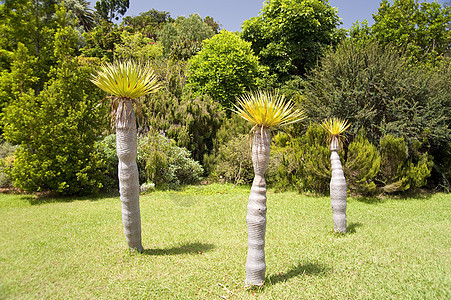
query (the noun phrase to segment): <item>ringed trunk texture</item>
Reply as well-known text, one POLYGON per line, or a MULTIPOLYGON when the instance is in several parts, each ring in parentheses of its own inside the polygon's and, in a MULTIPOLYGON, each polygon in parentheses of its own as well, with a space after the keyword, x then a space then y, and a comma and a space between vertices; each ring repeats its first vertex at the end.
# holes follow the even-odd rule
POLYGON ((120 101, 116 115, 116 141, 118 160, 119 158, 118 171, 120 197, 122 208, 122 216, 124 231, 129 248, 142 252, 143 250, 141 239, 141 226, 139 202, 139 177, 136 159, 137 151, 137 138, 136 121, 132 101, 124 99, 120 101))
POLYGON ((330 189, 331 203, 333 215, 334 231, 340 233, 346 233, 347 229, 346 219, 347 193, 347 186, 346 181, 340 159, 338 153, 339 148, 338 139, 333 138, 331 145, 331 157, 332 175, 330 183, 330 189))
POLYGON ((269 161, 271 134, 268 128, 259 128, 255 134, 253 139, 252 156, 255 176, 253 182, 247 208, 247 217, 246 217, 248 236, 248 249, 246 267, 246 275, 245 286, 260 286, 264 284, 266 267, 265 260, 265 254, 264 250, 265 242, 266 220, 266 184, 264 174, 267 168, 269 161))

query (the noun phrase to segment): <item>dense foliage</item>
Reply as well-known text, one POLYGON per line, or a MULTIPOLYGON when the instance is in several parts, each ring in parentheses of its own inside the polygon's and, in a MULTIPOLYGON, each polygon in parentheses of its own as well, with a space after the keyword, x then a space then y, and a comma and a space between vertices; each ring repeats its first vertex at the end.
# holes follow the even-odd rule
POLYGON ((344 169, 345 174, 349 188, 354 193, 367 195, 375 193, 377 187, 374 180, 380 169, 381 165, 381 156, 376 146, 372 144, 367 140, 365 130, 360 130, 356 138, 348 145, 347 157, 344 169))
POLYGON ((197 184, 201 180, 203 173, 203 169, 201 165, 190 157, 190 152, 184 148, 176 146, 175 142, 154 131, 150 131, 147 135, 139 138, 138 155, 138 164, 141 171, 140 178, 141 183, 151 182, 157 187, 167 189, 167 188, 176 189, 185 184, 197 184))
POLYGON ((302 75, 316 64, 317 60, 327 48, 338 40, 337 29, 339 19, 336 10, 329 5, 328 1, 320 0, 270 0, 264 2, 263 9, 258 16, 245 21, 242 26, 242 35, 243 39, 252 43, 252 48, 259 57, 262 64, 269 67, 271 73, 277 74, 278 78, 283 82, 287 80, 293 75, 302 75))
POLYGON ((421 61, 425 61, 434 63, 442 57, 451 55, 451 32, 448 27, 451 22, 451 6, 442 6, 436 1, 432 2, 413 0, 393 0, 395 1, 382 0, 378 11, 374 16, 375 23, 371 29, 372 34, 383 46, 392 45, 398 49, 406 52, 405 55, 414 63, 421 61))
POLYGON ((192 14, 188 18, 182 17, 178 17, 174 22, 166 23, 158 34, 158 38, 162 43, 165 56, 175 59, 187 59, 194 55, 202 49, 202 41, 213 36, 214 32, 212 28, 202 20, 200 16, 196 14, 192 14))
MULTIPOLYGON (((140 156, 141 184, 159 188, 175 188, 180 184, 199 181, 200 177, 237 183, 248 183, 252 178, 252 166, 249 154, 248 134, 252 126, 230 112, 236 98, 249 91, 275 88, 288 99, 292 99, 307 112, 311 126, 291 125, 285 129, 287 134, 274 132, 267 183, 278 190, 293 188, 302 192, 327 193, 330 179, 330 153, 324 132, 318 124, 330 117, 346 119, 351 123, 341 156, 350 193, 367 195, 382 192, 401 192, 423 188, 451 190, 451 122, 448 110, 451 105, 450 22, 450 7, 436 2, 421 2, 417 0, 382 0, 371 27, 367 22, 356 23, 346 36, 344 29, 338 29, 339 21, 337 11, 325 0, 265 0, 260 14, 243 22, 242 33, 226 32, 212 17, 195 15, 173 19, 169 12, 152 9, 135 16, 124 17, 122 23, 112 23, 117 17, 123 15, 129 6, 129 0, 101 0, 92 10, 86 0, 3 0, 0 5, 0 134, 11 143, 2 145, 6 149, 17 149, 16 155, 5 154, 0 167, 7 171, 15 186, 28 190, 49 190, 67 195, 117 188, 117 161, 113 137, 108 135, 106 106, 97 106, 104 96, 87 79, 100 62, 130 59, 150 64, 162 86, 157 93, 139 99, 138 123, 139 139, 147 157, 140 156), (202 170, 187 179, 186 168, 202 170), (168 168, 170 162, 180 166, 168 168)), ((2 175, 7 185, 9 179, 2 175)))
POLYGON ((105 113, 100 109, 93 109, 103 96, 89 81, 92 67, 75 58, 61 56, 59 60, 59 66, 52 70, 52 78, 37 97, 32 90, 20 95, 16 101, 12 103, 6 108, 4 134, 7 140, 20 146, 17 150, 13 168, 10 173, 15 186, 30 192, 37 191, 52 191, 65 195, 95 192, 103 187, 104 171, 104 165, 96 150, 95 143, 99 135, 105 127, 105 113))
POLYGON ((242 40, 237 34, 223 30, 217 35, 208 40, 204 41, 203 49, 189 61, 188 78, 188 87, 198 93, 204 93, 210 95, 214 100, 220 102, 224 108, 230 108, 235 101, 235 97, 240 95, 248 90, 256 88, 259 69, 258 59, 251 49, 251 44, 242 40))

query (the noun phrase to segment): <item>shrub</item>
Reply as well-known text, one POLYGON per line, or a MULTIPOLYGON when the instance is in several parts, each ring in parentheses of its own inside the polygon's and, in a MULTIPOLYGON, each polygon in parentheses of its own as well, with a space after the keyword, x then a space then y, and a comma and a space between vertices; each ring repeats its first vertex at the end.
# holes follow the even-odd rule
POLYGON ((388 193, 403 191, 421 187, 426 184, 426 180, 430 175, 432 168, 432 158, 427 153, 421 154, 417 162, 415 163, 409 158, 408 149, 403 138, 398 138, 390 134, 383 137, 380 142, 381 164, 380 177, 382 182, 384 183, 383 190, 388 193))
MULTIPOLYGON (((59 60, 59 66, 52 71, 52 78, 38 96, 32 91, 23 94, 6 108, 4 132, 6 139, 13 144, 19 144, 11 174, 15 186, 29 192, 40 191, 50 191, 64 195, 84 194, 96 192, 104 186, 104 162, 101 158, 96 148, 96 141, 102 130, 106 128, 106 113, 101 109, 93 109, 103 96, 89 80, 93 68, 74 59, 68 58, 62 49, 59 60)), ((61 37, 61 42, 67 41, 61 37)))
POLYGON ((192 157, 198 161, 202 160, 205 153, 209 153, 213 147, 212 143, 216 133, 220 126, 223 117, 223 113, 219 104, 213 102, 209 96, 195 96, 190 93, 185 93, 179 98, 165 90, 157 92, 153 95, 148 97, 143 109, 144 118, 140 124, 144 127, 142 132, 146 132, 152 128, 158 132, 162 132, 169 138, 174 140, 178 146, 186 148, 192 153, 192 157))
POLYGON ((144 183, 149 182, 154 183, 156 187, 165 189, 167 188, 176 189, 183 184, 195 184, 199 182, 203 173, 203 169, 201 165, 190 157, 190 152, 184 148, 176 146, 175 141, 167 138, 154 131, 150 131, 147 135, 139 138, 138 143, 138 165, 140 172, 140 181, 144 183))
POLYGON ((111 134, 106 136, 99 142, 97 147, 100 154, 101 159, 105 162, 105 175, 104 185, 105 189, 109 191, 113 190, 117 190, 119 185, 118 174, 118 159, 116 149, 116 138, 115 134, 111 134))
MULTIPOLYGON (((232 137, 225 138, 226 142, 221 144, 214 158, 214 165, 212 169, 212 178, 219 179, 236 184, 251 184, 254 178, 254 171, 252 159, 252 144, 251 136, 247 134, 238 133, 232 137)), ((265 174, 265 179, 268 184, 275 184, 277 179, 276 177, 278 165, 281 161, 281 157, 277 151, 271 151, 269 164, 265 174)))
MULTIPOLYGON (((302 192, 310 192, 324 194, 329 191, 329 185, 331 177, 330 152, 329 148, 327 144, 326 134, 320 125, 316 125, 310 124, 304 136, 293 141, 293 148, 295 157, 299 165, 299 169, 295 177, 297 179, 294 183, 297 189, 302 192)), ((345 156, 340 153, 341 158, 345 156)))
MULTIPOLYGON (((274 138, 275 144, 272 148, 272 153, 276 166, 273 177, 268 179, 274 182, 276 190, 284 191, 291 188, 295 188, 300 192, 309 192, 313 193, 324 194, 329 191, 329 184, 331 176, 330 155, 330 151, 327 145, 325 132, 320 125, 309 124, 305 135, 290 140, 283 134, 279 135, 274 138)), ((344 157, 341 153, 340 157, 344 157)))
POLYGON ((322 60, 320 65, 310 74, 305 84, 304 95, 299 99, 311 119, 318 122, 330 116, 338 116, 348 119, 352 124, 348 131, 351 138, 357 135, 359 128, 365 128, 369 141, 378 147, 383 135, 391 134, 398 137, 403 137, 407 146, 411 149, 415 141, 422 141, 427 132, 429 152, 436 160, 436 164, 440 165, 440 157, 443 157, 446 145, 451 139, 451 115, 448 110, 451 105, 451 89, 449 83, 451 79, 451 65, 448 58, 444 58, 443 63, 436 68, 430 69, 409 66, 404 58, 393 48, 380 46, 377 42, 362 41, 358 42, 346 40, 339 45, 336 50, 330 49, 322 60))
POLYGON ((235 137, 239 135, 244 135, 249 133, 252 127, 251 123, 246 120, 242 119, 238 114, 234 114, 229 118, 224 118, 220 127, 216 133, 215 137, 212 141, 212 149, 210 154, 204 154, 203 160, 203 164, 206 171, 208 175, 214 175, 214 170, 216 167, 217 160, 216 157, 218 154, 220 146, 222 147, 235 137))
POLYGON ((217 178, 223 179, 227 182, 231 182, 237 184, 244 184, 251 183, 254 177, 251 149, 251 145, 249 135, 239 134, 220 146, 217 154, 215 158, 215 165, 213 173, 213 176, 217 178))
POLYGON ((8 174, 9 174, 13 166, 14 157, 14 153, 17 147, 13 146, 9 142, 5 141, 0 137, 0 188, 4 188, 11 187, 12 183, 10 178, 8 174))
POLYGON ((374 179, 379 171, 380 170, 381 160, 380 154, 375 146, 367 140, 365 130, 360 130, 356 138, 348 145, 347 158, 344 167, 348 188, 353 192, 357 194, 369 195, 376 193, 376 186, 374 179))
POLYGON ((149 38, 144 36, 138 32, 132 34, 124 30, 121 34, 121 43, 115 44, 115 48, 114 53, 116 59, 120 59, 124 60, 129 59, 133 59, 139 61, 146 61, 153 60, 158 57, 162 56, 163 50, 162 45, 149 38))
POLYGON ((140 193, 144 193, 143 194, 153 191, 155 191, 155 184, 151 182, 146 182, 140 185, 140 193))

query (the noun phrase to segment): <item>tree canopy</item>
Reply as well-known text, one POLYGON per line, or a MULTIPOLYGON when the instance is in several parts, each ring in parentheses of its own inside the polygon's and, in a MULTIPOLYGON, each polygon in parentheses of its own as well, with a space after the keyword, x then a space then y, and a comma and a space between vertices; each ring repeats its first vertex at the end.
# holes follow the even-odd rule
POLYGON ((267 0, 258 16, 245 21, 242 26, 242 35, 243 39, 252 43, 252 48, 262 64, 269 67, 270 72, 277 74, 280 81, 285 81, 293 75, 303 75, 316 64, 319 57, 330 45, 334 45, 338 41, 337 28, 339 20, 336 10, 329 5, 328 1, 320 0, 267 0))
POLYGON ((259 69, 258 58, 254 54, 251 48, 251 44, 241 39, 237 34, 223 30, 221 32, 210 39, 204 41, 202 50, 189 61, 187 86, 198 93, 205 93, 211 96, 215 100, 221 103, 223 107, 230 108, 235 101, 235 96, 238 96, 248 90, 253 89, 257 86, 257 79, 259 69))

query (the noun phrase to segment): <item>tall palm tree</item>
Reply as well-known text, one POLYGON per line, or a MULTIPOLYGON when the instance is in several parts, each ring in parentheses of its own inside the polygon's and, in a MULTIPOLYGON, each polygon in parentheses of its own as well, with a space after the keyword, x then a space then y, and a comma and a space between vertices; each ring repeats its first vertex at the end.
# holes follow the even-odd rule
POLYGON ((138 170, 136 161, 137 149, 137 134, 134 107, 137 103, 137 99, 147 94, 157 91, 159 87, 156 77, 153 71, 149 66, 136 63, 132 61, 118 62, 111 64, 107 63, 103 65, 99 71, 93 75, 92 82, 101 89, 112 95, 112 116, 115 122, 117 154, 119 159, 118 170, 120 196, 122 207, 122 217, 124 230, 128 246, 132 249, 142 252, 140 211, 139 204, 139 187, 138 170))
POLYGON ((338 153, 340 148, 342 133, 351 125, 346 123, 348 121, 335 118, 325 119, 321 125, 329 135, 330 142, 332 174, 330 184, 330 191, 331 203, 333 215, 334 231, 338 233, 346 233, 347 229, 346 219, 347 193, 347 187, 346 180, 344 176, 343 168, 338 153))
POLYGON ((246 277, 245 284, 248 286, 260 286, 264 284, 266 267, 264 250, 265 242, 266 218, 266 182, 264 176, 266 170, 269 162, 271 135, 270 129, 290 124, 304 119, 304 112, 295 108, 291 101, 285 101, 284 96, 270 92, 260 91, 258 92, 245 94, 237 99, 238 105, 235 105, 235 112, 243 118, 255 125, 251 131, 253 134, 252 157, 255 175, 252 186, 247 209, 248 250, 246 266, 246 277))

